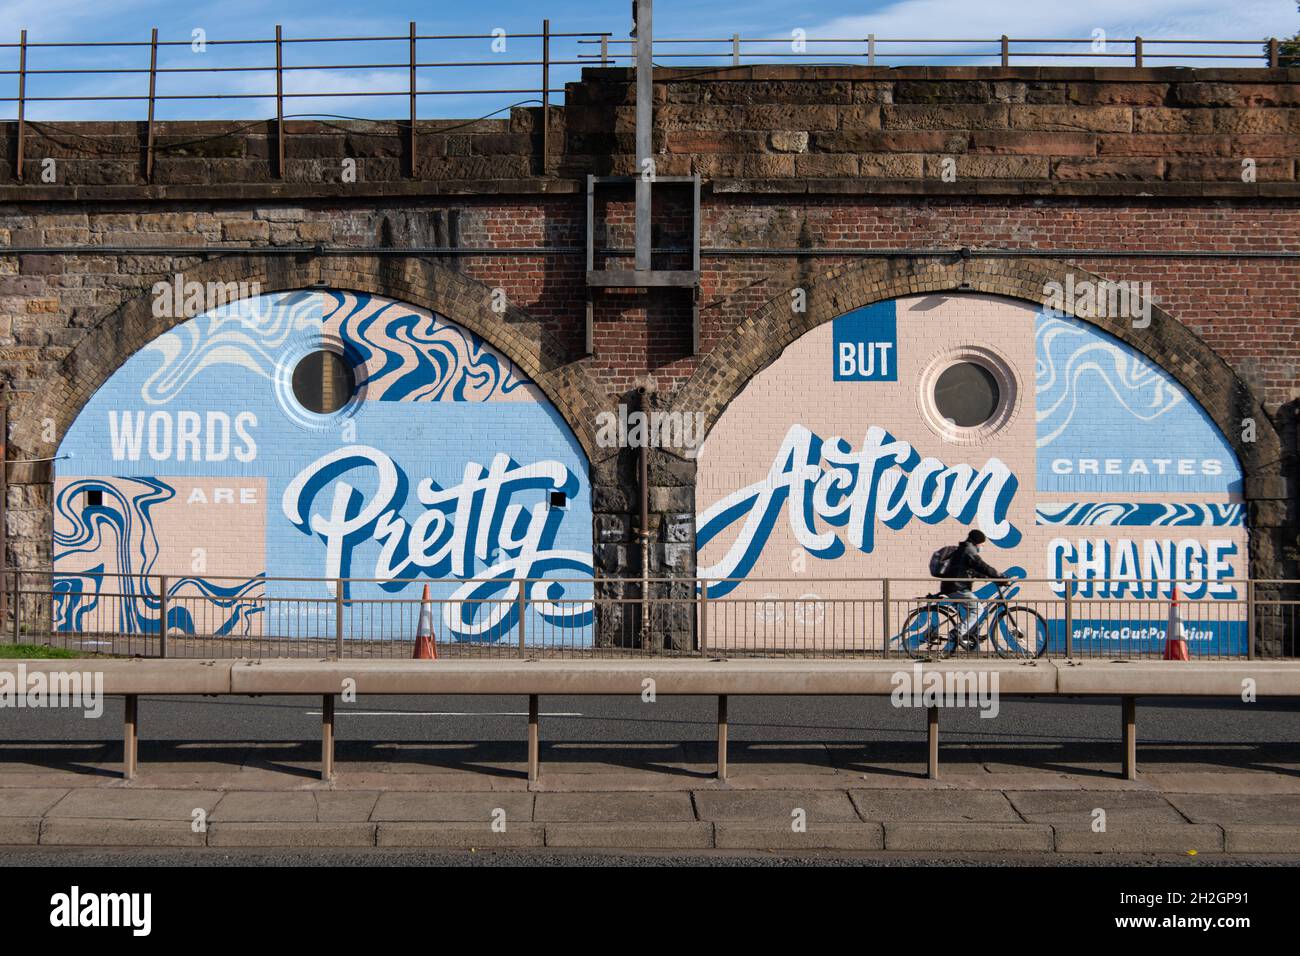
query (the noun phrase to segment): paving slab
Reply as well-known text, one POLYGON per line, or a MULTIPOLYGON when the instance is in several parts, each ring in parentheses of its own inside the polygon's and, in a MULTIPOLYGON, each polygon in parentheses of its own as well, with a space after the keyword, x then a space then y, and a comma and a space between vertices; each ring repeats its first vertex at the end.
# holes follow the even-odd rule
POLYGON ((630 793, 610 792, 597 794, 585 793, 539 793, 536 797, 533 819, 540 822, 607 822, 624 823, 695 822, 695 814, 690 793, 684 792, 656 793, 630 793))
POLYGON ((1260 824, 1300 826, 1300 800, 1289 794, 1170 794, 1167 799, 1185 817, 1195 823, 1220 824, 1260 824))
POLYGON ((375 825, 368 823, 225 822, 215 822, 208 829, 208 845, 214 847, 301 847, 305 848, 324 847, 369 847, 375 845, 375 825))
POLYGON ((490 825, 483 823, 411 823, 396 822, 377 824, 377 845, 381 847, 483 848, 498 847, 542 847, 544 843, 544 825, 533 823, 508 823, 504 831, 493 830, 490 825))
POLYGON ((1079 791, 1044 790, 1040 791, 1011 791, 1005 795, 1019 814, 1026 822, 1055 824, 1066 826, 1091 826, 1095 810, 1104 810, 1107 826, 1134 824, 1186 824, 1186 819, 1159 793, 1139 790, 1079 791))
MULTIPOLYGON (((728 770, 733 775, 761 774, 767 776, 794 774, 835 773, 837 769, 826 746, 820 743, 754 743, 731 741, 728 750, 728 770)), ((716 768, 717 748, 714 742, 694 741, 683 744, 689 766, 716 768)))
POLYGON ((1158 824, 1109 825, 1105 832, 1094 832, 1089 825, 1077 826, 1058 825, 1053 827, 1055 834, 1055 848, 1062 852, 1119 852, 1218 853, 1224 849, 1223 831, 1217 826, 1185 823, 1180 825, 1158 824))
POLYGON ((247 791, 226 792, 209 815, 211 822, 315 822, 317 818, 317 807, 315 795, 310 792, 247 791))
POLYGON ((0 821, 0 845, 34 845, 38 843, 41 825, 41 818, 2 817, 0 821))
POLYGON ((694 798, 698 817, 702 820, 721 822, 758 822, 791 825, 796 808, 805 811, 805 822, 809 827, 826 823, 860 822, 860 819, 846 791, 792 791, 782 792, 746 790, 695 791, 694 798))
POLYGON ((1004 795, 996 791, 918 790, 899 791, 878 790, 850 790, 849 795, 859 815, 865 820, 934 821, 965 822, 1023 822, 1004 795))
POLYGON ((1300 827, 1280 825, 1228 824, 1223 827, 1225 851, 1231 853, 1281 853, 1300 854, 1300 827))
POLYGON ((85 846, 158 847, 162 846, 185 847, 205 846, 207 833, 194 831, 189 820, 162 821, 146 819, 117 819, 51 818, 47 816, 41 825, 40 844, 45 845, 85 846))
POLYGON ((716 849, 802 850, 884 850, 884 829, 880 823, 836 824, 809 827, 805 832, 796 832, 785 826, 738 823, 717 823, 714 827, 716 849))
POLYGON ((1213 793, 1236 794, 1271 793, 1300 794, 1300 775, 1280 774, 1263 772, 1213 773, 1149 773, 1142 770, 1139 761, 1139 776, 1150 788, 1166 793, 1213 793))
POLYGON ((380 795, 380 791, 331 791, 321 790, 314 793, 316 805, 316 819, 322 822, 363 822, 369 820, 373 809, 380 795))
POLYGON ((371 819, 378 822, 451 822, 490 823, 499 810, 504 811, 506 821, 531 822, 534 797, 531 793, 498 793, 488 792, 466 793, 439 793, 394 792, 381 794, 371 814, 371 819))
POLYGON ((70 792, 66 788, 34 788, 32 789, 0 789, 0 818, 19 817, 40 817, 70 792))
POLYGON ((547 846, 559 847, 616 848, 628 850, 663 849, 704 849, 713 847, 713 827, 711 823, 696 822, 692 823, 623 823, 550 823, 545 825, 545 842, 547 846))
POLYGON ((1012 824, 988 823, 885 822, 884 827, 885 849, 920 852, 1001 851, 1050 851, 1053 847, 1053 834, 1050 826, 1024 823, 1012 824))
POLYGON ((195 809, 202 809, 209 814, 223 795, 219 792, 194 790, 163 790, 129 787, 72 790, 46 813, 46 818, 109 819, 147 821, 183 820, 188 827, 195 809))

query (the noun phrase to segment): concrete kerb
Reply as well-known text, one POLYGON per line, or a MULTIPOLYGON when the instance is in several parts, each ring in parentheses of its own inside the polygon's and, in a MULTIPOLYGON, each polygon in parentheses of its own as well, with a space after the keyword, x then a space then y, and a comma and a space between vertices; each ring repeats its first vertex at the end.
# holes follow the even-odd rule
MULTIPOLYGON (((528 780, 535 787, 541 774, 537 699, 542 695, 640 695, 650 679, 657 694, 718 697, 770 695, 881 696, 895 693, 902 673, 911 674, 914 687, 925 687, 926 675, 938 675, 940 686, 948 686, 953 675, 984 675, 999 696, 1119 696, 1123 703, 1123 776, 1136 779, 1136 699, 1140 696, 1242 696, 1249 688, 1257 696, 1300 697, 1300 661, 1199 662, 1038 660, 854 661, 760 659, 580 660, 401 661, 395 660, 94 660, 94 671, 103 675, 103 694, 125 697, 123 776, 129 779, 135 775, 138 747, 137 701, 140 694, 199 695, 310 695, 322 697, 322 777, 334 775, 334 698, 349 688, 360 694, 521 695, 529 700, 528 780)), ((36 659, 0 664, 0 673, 17 685, 19 665, 29 674, 57 672, 86 666, 86 661, 36 659)), ((938 778, 939 706, 927 706, 930 778, 938 778)), ((718 777, 726 779, 726 707, 718 712, 718 777)))

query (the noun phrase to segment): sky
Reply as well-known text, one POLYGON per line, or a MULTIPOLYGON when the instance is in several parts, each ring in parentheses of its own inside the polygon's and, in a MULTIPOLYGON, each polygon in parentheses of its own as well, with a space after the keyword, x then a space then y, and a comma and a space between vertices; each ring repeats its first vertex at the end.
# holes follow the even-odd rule
MULTIPOLYGON (((494 65, 422 68, 418 81, 420 100, 420 116, 472 118, 537 98, 541 69, 510 62, 540 58, 540 41, 518 35, 539 32, 545 15, 553 33, 608 32, 614 40, 628 38, 631 0, 480 0, 476 3, 431 3, 414 0, 295 0, 194 3, 154 0, 5 0, 0 7, 0 98, 0 116, 15 117, 19 30, 26 28, 29 42, 146 40, 155 26, 161 41, 185 41, 159 50, 159 96, 227 92, 229 99, 159 100, 158 118, 263 118, 274 115, 274 73, 247 70, 215 76, 167 71, 216 66, 273 66, 273 45, 190 47, 196 29, 210 41, 272 38, 279 23, 286 37, 406 36, 411 19, 421 34, 488 36, 502 30, 505 49, 492 50, 490 39, 420 42, 421 62, 460 60, 494 65)), ((655 0, 655 38, 712 37, 782 38, 782 43, 746 44, 743 52, 775 54, 751 62, 810 59, 792 54, 785 39, 802 29, 808 38, 842 38, 846 43, 808 45, 807 52, 828 54, 821 62, 862 62, 868 33, 883 38, 1093 37, 1099 29, 1108 38, 1205 38, 1250 40, 1295 34, 1300 28, 1295 0, 1159 0, 1092 0, 1084 5, 1037 0, 835 0, 715 2, 655 0)), ((285 65, 329 65, 321 71, 286 70, 285 92, 354 94, 292 98, 286 107, 287 114, 404 118, 407 110, 407 68, 408 43, 403 40, 366 43, 286 44, 285 65)), ((78 102, 29 102, 26 116, 35 119, 143 119, 148 73, 54 76, 37 71, 77 69, 148 69, 148 47, 99 47, 76 50, 34 47, 28 52, 27 96, 102 97, 78 102)), ((929 60, 935 63, 987 63, 991 47, 957 43, 923 48, 961 57, 929 60)), ((681 45, 657 49, 658 61, 681 66, 711 61, 670 59, 668 52, 708 52, 729 56, 729 43, 707 47, 681 45)), ((572 38, 555 38, 551 58, 572 61, 599 48, 572 38)), ((560 62, 553 69, 552 88, 577 77, 580 65, 560 62)), ((1229 48, 1179 48, 1181 52, 1222 52, 1229 48)), ((1088 49, 1045 44, 1024 50, 1088 49)), ((927 62, 915 58, 881 61, 893 64, 927 62)), ((1130 52, 1132 47, 1111 45, 1107 52, 1130 52)), ((1235 48, 1238 53, 1256 53, 1254 45, 1235 48)), ((1090 66, 1125 62, 1089 60, 1090 66)))

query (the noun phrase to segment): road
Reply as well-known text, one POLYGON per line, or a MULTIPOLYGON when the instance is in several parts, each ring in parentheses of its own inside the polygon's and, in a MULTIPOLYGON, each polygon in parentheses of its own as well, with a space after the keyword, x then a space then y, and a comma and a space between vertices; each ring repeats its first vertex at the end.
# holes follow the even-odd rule
MULTIPOLYGON (((924 736, 924 713, 895 707, 884 697, 753 697, 730 699, 730 737, 735 742, 886 743, 918 742, 924 736)), ((340 741, 522 741, 525 730, 524 697, 370 697, 338 706, 337 736, 340 741)), ((314 697, 199 698, 159 696, 140 700, 141 735, 143 740, 239 741, 309 741, 319 738, 319 702, 314 697)), ((610 743, 710 741, 714 734, 715 704, 712 698, 661 697, 653 703, 630 697, 545 697, 541 699, 541 735, 547 742, 610 743)), ((1249 703, 1173 698, 1142 700, 1139 705, 1139 737, 1142 744, 1203 744, 1218 754, 1258 744, 1296 744, 1300 739, 1300 701, 1266 700, 1249 703)), ((941 717, 944 744, 1016 745, 1032 748, 1062 744, 1116 744, 1119 727, 1118 700, 1005 700, 995 718, 981 718, 975 710, 948 710, 941 717)), ((67 740, 117 740, 120 732, 122 700, 110 697, 99 720, 87 720, 76 710, 0 711, 0 738, 5 742, 67 740)))

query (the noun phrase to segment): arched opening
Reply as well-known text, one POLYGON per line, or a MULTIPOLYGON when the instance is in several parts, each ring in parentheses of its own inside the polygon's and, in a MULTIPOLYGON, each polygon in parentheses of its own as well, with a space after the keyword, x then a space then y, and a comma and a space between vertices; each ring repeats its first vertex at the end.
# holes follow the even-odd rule
MULTIPOLYGON (((440 640, 470 644, 508 642, 521 626, 514 600, 523 579, 591 578, 591 499, 586 452, 558 409, 519 366, 473 331, 436 312, 364 292, 310 289, 251 296, 213 306, 171 327, 125 361, 87 400, 63 435, 54 477, 53 562, 58 590, 54 627, 69 632, 157 634, 164 606, 169 633, 247 637, 331 640, 342 616, 352 638, 409 640, 414 636, 422 588, 430 585, 440 640)), ((528 613, 564 644, 590 643, 590 611, 580 585, 545 589, 555 603, 536 602, 528 613)))
POLYGON ((978 529, 988 537, 981 557, 1018 580, 1016 597, 1042 609, 1054 644, 1064 650, 1068 620, 1072 647, 1081 652, 1148 650, 1159 645, 1171 587, 1156 580, 1188 579, 1179 595, 1190 603, 1202 654, 1241 653, 1245 645, 1244 579, 1250 574, 1244 474, 1233 444, 1186 386, 1138 349, 1087 321, 1004 296, 942 291, 898 297, 855 308, 806 329, 730 398, 699 450, 697 478, 697 565, 713 596, 752 601, 752 615, 731 636, 769 633, 771 643, 852 650, 850 635, 861 634, 861 649, 879 645, 885 621, 864 619, 881 613, 882 578, 891 578, 893 613, 901 616, 939 586, 929 572, 929 556, 978 529), (1073 618, 1064 611, 1065 593, 1080 603, 1073 618))

